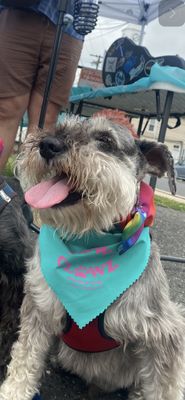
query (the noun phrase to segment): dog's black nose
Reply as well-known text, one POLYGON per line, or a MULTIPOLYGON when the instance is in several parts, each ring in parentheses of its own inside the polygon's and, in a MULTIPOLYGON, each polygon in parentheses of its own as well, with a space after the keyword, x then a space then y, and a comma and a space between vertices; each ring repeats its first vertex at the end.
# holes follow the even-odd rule
POLYGON ((44 158, 48 160, 52 159, 53 158, 57 155, 63 151, 63 147, 61 143, 57 138, 53 137, 46 137, 41 141, 39 145, 40 155, 44 158))

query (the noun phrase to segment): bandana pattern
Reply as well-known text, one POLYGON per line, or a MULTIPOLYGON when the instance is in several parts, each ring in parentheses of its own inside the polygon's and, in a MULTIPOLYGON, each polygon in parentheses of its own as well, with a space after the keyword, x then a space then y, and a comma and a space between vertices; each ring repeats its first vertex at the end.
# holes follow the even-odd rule
POLYGON ((50 226, 43 226, 41 230, 40 239, 41 268, 44 276, 48 284, 55 293, 70 315, 81 329, 101 313, 139 278, 143 272, 148 262, 150 253, 150 245, 149 228, 144 228, 136 244, 130 248, 127 252, 120 256, 118 252, 118 247, 121 237, 120 233, 113 234, 109 233, 102 236, 92 235, 87 239, 89 250, 85 247, 83 242, 78 239, 74 240, 69 246, 61 240, 55 231, 50 226), (97 247, 100 243, 102 241, 102 247, 97 247), (90 244, 93 243, 93 248, 90 244))

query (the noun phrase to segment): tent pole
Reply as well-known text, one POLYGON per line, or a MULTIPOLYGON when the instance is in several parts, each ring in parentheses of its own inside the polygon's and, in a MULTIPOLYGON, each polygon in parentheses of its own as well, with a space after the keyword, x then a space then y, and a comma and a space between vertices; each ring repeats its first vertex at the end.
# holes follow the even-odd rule
POLYGON ((68 3, 70 3, 66 0, 58 0, 58 9, 59 13, 58 18, 56 29, 56 35, 55 33, 54 43, 51 55, 50 63, 48 73, 46 80, 46 84, 44 92, 42 104, 39 119, 38 127, 43 130, 44 125, 47 108, 50 93, 53 79, 56 69, 58 59, 62 40, 63 28, 69 23, 73 21, 69 19, 69 14, 66 14, 67 12, 68 3))
POLYGON ((141 29, 139 39, 139 43, 137 44, 142 45, 145 32, 145 21, 143 21, 141 27, 141 29))
POLYGON ((144 118, 145 117, 141 115, 139 121, 139 123, 137 131, 137 135, 140 137, 141 135, 144 118))

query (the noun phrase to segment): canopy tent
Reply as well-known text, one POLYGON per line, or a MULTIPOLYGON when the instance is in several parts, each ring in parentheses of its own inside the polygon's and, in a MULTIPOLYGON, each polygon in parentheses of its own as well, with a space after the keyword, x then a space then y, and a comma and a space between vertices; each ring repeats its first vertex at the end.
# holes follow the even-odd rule
POLYGON ((134 24, 141 25, 141 31, 140 44, 141 44, 143 36, 145 25, 146 25, 153 20, 165 14, 169 16, 166 17, 166 23, 168 17, 170 18, 170 24, 172 19, 176 13, 176 19, 178 19, 178 15, 182 15, 182 7, 185 9, 184 1, 180 0, 129 0, 131 1, 121 0, 112 1, 106 0, 102 0, 100 3, 99 15, 105 17, 118 20, 121 20, 125 22, 129 22, 134 24))
POLYGON ((172 12, 176 7, 181 7, 184 5, 184 1, 178 0, 132 0, 128 1, 124 0, 110 0, 112 1, 106 0, 102 0, 100 3, 99 15, 102 16, 113 19, 121 20, 141 25, 144 23, 147 24, 161 15, 168 12, 172 12))

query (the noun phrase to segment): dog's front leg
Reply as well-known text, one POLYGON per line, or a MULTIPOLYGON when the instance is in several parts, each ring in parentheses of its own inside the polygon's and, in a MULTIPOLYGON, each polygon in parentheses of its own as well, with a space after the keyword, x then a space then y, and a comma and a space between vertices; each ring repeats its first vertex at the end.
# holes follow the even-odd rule
MULTIPOLYGON (((134 394, 130 396, 129 400, 137 400, 135 399, 144 400, 183 400, 184 398, 183 394, 184 384, 184 371, 183 340, 182 342, 182 349, 176 349, 174 353, 172 346, 164 347, 163 343, 159 342, 152 346, 148 348, 148 352, 146 349, 143 351, 143 355, 140 367, 141 367, 138 375, 138 379, 140 383, 140 391, 141 397, 134 396, 134 394)), ((173 340, 171 337, 171 345, 173 340)))
POLYGON ((52 337, 50 328, 45 317, 36 307, 30 294, 26 294, 21 309, 21 328, 18 340, 14 345, 12 351, 12 359, 8 368, 8 372, 7 377, 0 389, 0 400, 31 400, 37 390, 39 381, 41 377, 45 359, 52 337))

